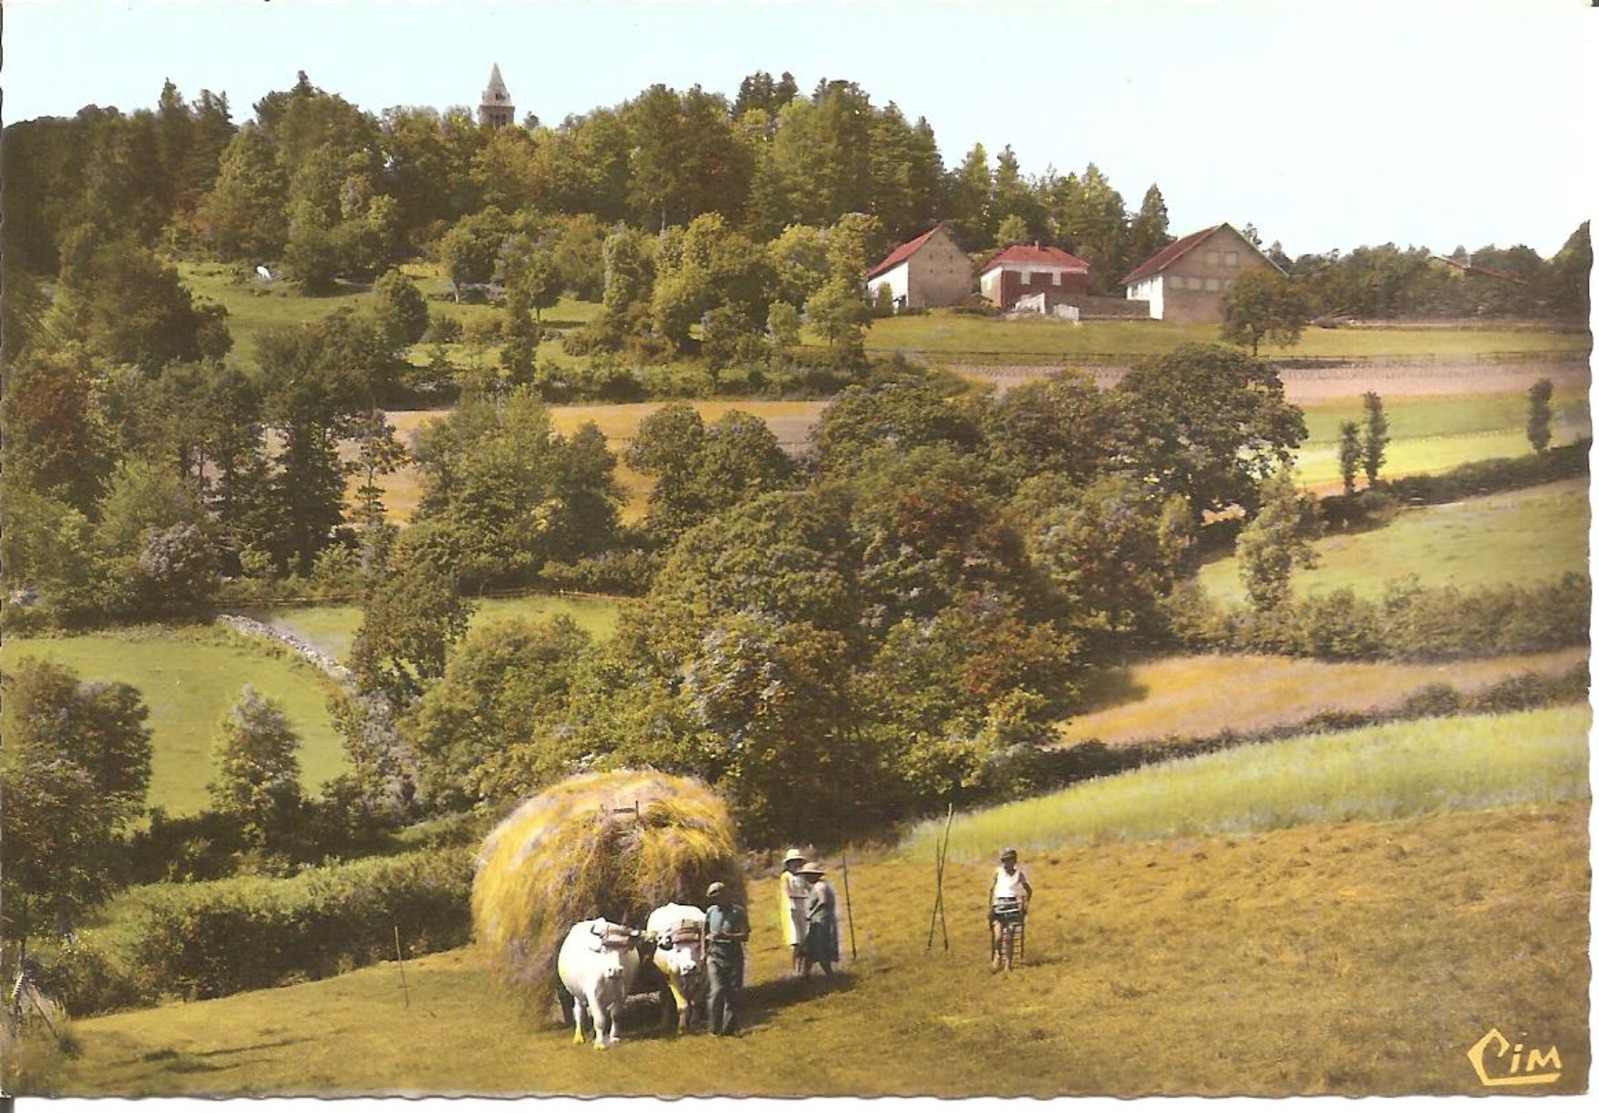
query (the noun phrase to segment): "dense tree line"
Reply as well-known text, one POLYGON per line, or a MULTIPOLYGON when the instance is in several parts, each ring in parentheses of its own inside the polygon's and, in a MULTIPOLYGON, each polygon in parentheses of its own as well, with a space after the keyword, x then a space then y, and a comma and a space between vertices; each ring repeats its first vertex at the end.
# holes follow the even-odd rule
MULTIPOLYGON (((5 129, 6 251, 10 264, 39 275, 59 272, 73 231, 89 223, 107 237, 246 262, 281 261, 306 292, 326 291, 337 276, 369 281, 406 256, 430 249, 457 273, 485 281, 497 271, 492 214, 536 213, 561 230, 564 288, 594 297, 599 239, 620 225, 655 234, 712 214, 754 243, 767 244, 793 225, 828 227, 854 212, 875 218, 865 248, 870 257, 942 220, 971 253, 1035 239, 1065 247, 1092 263, 1095 292, 1111 292, 1120 276, 1171 241, 1164 197, 1152 184, 1133 210, 1099 167, 1026 174, 1009 146, 993 154, 980 142, 957 161, 947 161, 926 118, 909 119, 894 102, 879 105, 855 82, 825 79, 803 94, 791 74, 746 76, 732 102, 719 93, 654 85, 627 101, 543 126, 482 129, 467 108, 391 107, 376 115, 314 85, 303 72, 292 87, 262 96, 249 119, 237 123, 226 97, 205 90, 191 102, 167 81, 154 109, 83 108, 75 117, 22 121, 5 129)), ((1319 316, 1585 315, 1591 249, 1585 224, 1550 261, 1523 246, 1456 248, 1449 256, 1471 267, 1453 272, 1425 248, 1369 247, 1289 258, 1276 243, 1268 252, 1303 283, 1310 311, 1319 316)))
POLYGON ((1588 279, 1593 262, 1589 223, 1584 220, 1555 255, 1546 260, 1523 244, 1503 249, 1490 245, 1471 251, 1459 244, 1446 257, 1452 266, 1424 247, 1361 246, 1346 254, 1335 251, 1289 258, 1276 243, 1267 252, 1295 280, 1308 317, 1326 319, 1351 318, 1370 319, 1504 317, 1557 317, 1585 323, 1589 310, 1588 279))
POLYGON ((992 157, 981 143, 949 167, 926 118, 908 119, 896 104, 879 105, 855 82, 823 79, 805 96, 790 75, 750 74, 733 101, 697 86, 684 91, 657 85, 618 105, 569 117, 552 127, 480 129, 467 109, 393 107, 375 115, 313 85, 303 72, 293 86, 256 101, 251 118, 237 123, 226 97, 204 91, 191 103, 168 81, 154 110, 84 109, 76 117, 23 121, 6 129, 7 249, 10 260, 33 273, 55 274, 68 233, 87 222, 142 243, 253 263, 281 260, 307 292, 324 291, 335 276, 371 280, 406 254, 430 248, 457 260, 471 235, 457 228, 489 211, 587 219, 589 232, 625 225, 655 234, 713 213, 756 243, 767 243, 792 225, 829 226, 854 212, 876 219, 864 248, 875 260, 893 244, 946 220, 970 252, 1034 238, 1059 243, 1089 259, 1105 284, 1169 241, 1164 200, 1152 185, 1135 213, 1092 163, 1082 173, 1025 175, 1009 146, 992 157))

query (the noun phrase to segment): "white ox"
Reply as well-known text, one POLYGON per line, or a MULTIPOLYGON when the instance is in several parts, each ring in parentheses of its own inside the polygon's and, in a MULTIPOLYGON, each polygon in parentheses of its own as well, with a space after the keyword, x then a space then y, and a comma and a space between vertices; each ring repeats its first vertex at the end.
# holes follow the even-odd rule
POLYGON ((652 960, 666 984, 670 997, 662 993, 663 1026, 671 1024, 668 1000, 676 1005, 678 1031, 688 1031, 703 1010, 707 985, 707 973, 704 954, 704 929, 706 913, 697 906, 673 903, 658 908, 649 915, 645 932, 656 944, 652 960))
POLYGON ((641 933, 620 924, 596 919, 577 923, 569 931, 558 953, 557 970, 561 982, 574 999, 575 1043, 584 1043, 584 1025, 590 1017, 595 1031, 595 1047, 602 1049, 619 1040, 620 1015, 629 990, 638 976, 640 965, 638 949, 641 933))

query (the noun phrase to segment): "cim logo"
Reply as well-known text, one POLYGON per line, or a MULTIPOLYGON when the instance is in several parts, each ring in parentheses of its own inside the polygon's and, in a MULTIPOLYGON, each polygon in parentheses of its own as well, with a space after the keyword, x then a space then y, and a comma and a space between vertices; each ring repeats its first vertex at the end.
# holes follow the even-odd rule
POLYGON ((1559 1079, 1562 1066, 1557 1048, 1552 1046, 1546 1051, 1527 1049, 1520 1043, 1512 1044, 1494 1027, 1470 1049, 1467 1055, 1482 1085, 1488 1087, 1522 1086, 1553 1083, 1559 1079))

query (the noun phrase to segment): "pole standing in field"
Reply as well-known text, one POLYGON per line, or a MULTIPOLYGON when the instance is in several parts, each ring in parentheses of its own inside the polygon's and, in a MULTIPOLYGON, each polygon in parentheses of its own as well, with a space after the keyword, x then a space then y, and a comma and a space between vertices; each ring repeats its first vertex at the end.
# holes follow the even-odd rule
POLYGON ((409 998, 408 985, 406 977, 398 925, 394 924, 394 930, 395 948, 401 976, 405 1007, 409 1010, 409 998))
POLYGON ((849 924, 852 963, 857 959, 856 938, 854 930, 852 908, 850 897, 847 863, 847 854, 841 854, 841 867, 846 903, 846 914, 849 924))
POLYGON ((953 805, 951 802, 947 807, 946 826, 936 850, 936 863, 935 900, 926 947, 927 952, 931 950, 934 934, 940 922, 944 922, 944 949, 948 950, 947 922, 943 914, 942 885, 946 860, 950 826, 952 822, 953 805))

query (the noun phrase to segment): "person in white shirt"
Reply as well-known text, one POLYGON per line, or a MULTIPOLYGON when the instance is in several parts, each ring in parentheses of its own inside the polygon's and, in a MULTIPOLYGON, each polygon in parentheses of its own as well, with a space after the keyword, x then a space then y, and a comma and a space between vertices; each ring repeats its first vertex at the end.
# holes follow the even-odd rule
POLYGON ((1010 922, 1024 922, 1033 891, 1024 871, 1017 867, 1018 853, 1014 848, 1007 847, 1000 855, 1000 865, 996 870, 989 894, 989 921, 992 937, 994 962, 998 963, 1003 924, 1010 922))
POLYGON ((807 859, 798 848, 791 848, 784 859, 784 870, 780 877, 780 914, 785 940, 791 949, 792 973, 797 976, 802 973, 803 946, 807 931, 807 905, 811 884, 799 871, 807 859))

